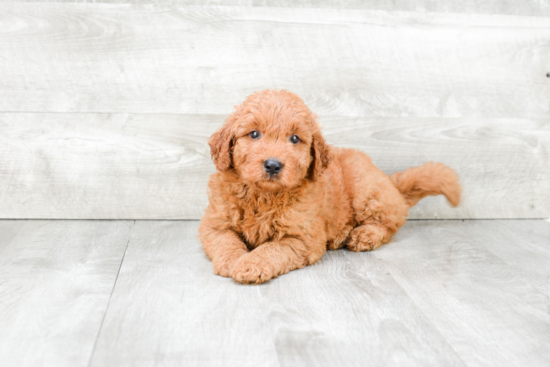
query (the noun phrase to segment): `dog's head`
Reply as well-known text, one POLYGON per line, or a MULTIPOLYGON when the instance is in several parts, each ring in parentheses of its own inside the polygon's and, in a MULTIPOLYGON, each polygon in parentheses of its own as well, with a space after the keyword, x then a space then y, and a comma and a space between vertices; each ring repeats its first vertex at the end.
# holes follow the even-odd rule
POLYGON ((317 180, 330 162, 331 154, 319 129, 315 116, 305 104, 301 98, 294 94, 284 90, 278 91, 266 90, 251 94, 243 104, 235 107, 235 111, 228 117, 221 129, 212 135, 209 141, 212 159, 219 171, 235 170, 242 181, 248 185, 268 190, 288 189, 297 186, 307 179, 317 180))

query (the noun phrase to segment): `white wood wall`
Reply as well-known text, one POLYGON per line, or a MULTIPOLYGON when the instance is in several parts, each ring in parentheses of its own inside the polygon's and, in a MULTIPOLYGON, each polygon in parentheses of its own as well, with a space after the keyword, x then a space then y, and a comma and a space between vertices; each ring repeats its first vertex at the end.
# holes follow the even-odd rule
POLYGON ((220 125, 233 107, 253 91, 268 88, 284 88, 299 94, 318 115, 329 142, 366 151, 383 170, 389 173, 431 160, 441 161, 458 170, 464 189, 464 203, 457 209, 451 209, 441 197, 424 200, 411 213, 411 218, 550 218, 550 77, 550 2, 530 1, 430 1, 364 2, 310 1, 297 4, 292 1, 232 1, 201 6, 199 1, 109 1, 100 2, 54 1, 0 3, 0 218, 200 219, 206 203, 206 180, 214 170, 205 140, 220 125))

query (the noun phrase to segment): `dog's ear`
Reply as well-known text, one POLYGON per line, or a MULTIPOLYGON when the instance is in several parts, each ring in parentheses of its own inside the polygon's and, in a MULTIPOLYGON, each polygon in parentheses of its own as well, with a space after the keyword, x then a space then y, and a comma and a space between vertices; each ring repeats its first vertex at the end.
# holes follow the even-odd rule
POLYGON ((226 120, 223 126, 211 136, 208 142, 210 147, 211 157, 216 167, 220 171, 228 171, 232 166, 232 152, 231 152, 234 136, 234 124, 238 117, 237 114, 237 110, 226 119, 226 120))
POLYGON ((325 140, 320 131, 317 131, 313 134, 311 148, 312 161, 309 170, 309 179, 316 180, 321 177, 324 171, 328 166, 332 158, 332 154, 328 145, 325 140))

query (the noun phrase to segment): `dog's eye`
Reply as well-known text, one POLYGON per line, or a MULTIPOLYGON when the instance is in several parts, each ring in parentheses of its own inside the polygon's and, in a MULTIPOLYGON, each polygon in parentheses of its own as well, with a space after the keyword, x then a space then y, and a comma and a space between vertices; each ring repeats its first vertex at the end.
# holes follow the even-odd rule
POLYGON ((260 133, 257 131, 255 130, 250 133, 249 132, 249 136, 253 139, 258 139, 260 137, 260 133))
POLYGON ((300 140, 298 136, 296 135, 292 135, 290 138, 291 143, 296 144, 300 142, 300 140))

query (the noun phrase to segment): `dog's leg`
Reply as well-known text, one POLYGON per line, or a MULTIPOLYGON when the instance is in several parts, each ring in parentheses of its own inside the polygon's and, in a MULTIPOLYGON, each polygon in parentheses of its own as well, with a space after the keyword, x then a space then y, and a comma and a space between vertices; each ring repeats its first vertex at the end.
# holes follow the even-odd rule
POLYGON ((381 224, 365 224, 354 228, 350 234, 350 238, 347 247, 349 250, 358 252, 361 251, 369 251, 377 248, 384 244, 389 242, 394 233, 385 226, 381 224))
POLYGON ((285 274, 292 270, 302 268, 315 262, 325 253, 326 245, 314 246, 314 251, 310 248, 301 240, 294 238, 285 238, 279 241, 264 243, 249 253, 239 258, 235 263, 232 270, 232 276, 235 281, 242 283, 252 283, 259 284, 267 281, 280 275, 285 274))
POLYGON ((231 269, 234 264, 241 256, 245 255, 248 251, 245 244, 236 233, 230 230, 216 230, 202 226, 199 230, 199 235, 206 254, 211 260, 215 274, 227 277, 231 277, 231 269))

